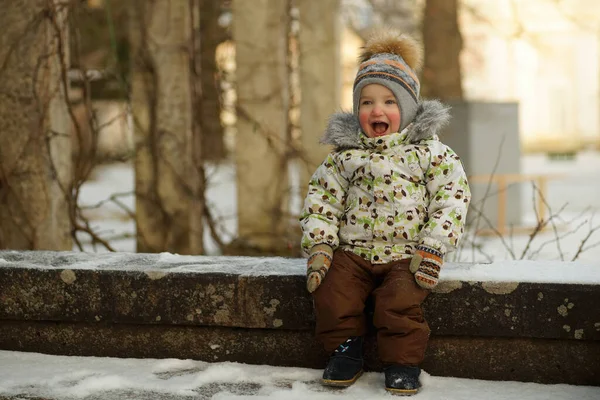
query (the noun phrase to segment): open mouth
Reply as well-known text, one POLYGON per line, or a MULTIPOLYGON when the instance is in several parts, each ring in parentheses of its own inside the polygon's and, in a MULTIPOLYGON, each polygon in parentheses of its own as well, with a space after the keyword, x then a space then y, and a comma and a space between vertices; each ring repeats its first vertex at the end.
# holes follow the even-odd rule
POLYGON ((389 127, 388 123, 382 122, 373 122, 372 124, 371 122, 371 127, 376 136, 384 135, 387 131, 389 127))

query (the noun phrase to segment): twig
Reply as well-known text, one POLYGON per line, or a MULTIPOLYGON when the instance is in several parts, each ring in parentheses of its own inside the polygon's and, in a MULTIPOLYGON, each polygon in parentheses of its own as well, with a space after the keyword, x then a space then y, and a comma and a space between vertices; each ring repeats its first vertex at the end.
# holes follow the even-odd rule
POLYGON ((83 210, 88 209, 95 209, 99 208, 105 204, 111 202, 115 202, 116 198, 124 197, 133 196, 135 193, 131 191, 129 192, 120 192, 114 193, 109 197, 94 204, 93 205, 81 206, 79 207, 83 210))
MULTIPOLYGON (((556 244, 561 260, 564 261, 564 255, 561 248, 560 243, 560 239, 558 231, 555 223, 554 222, 554 217, 548 220, 551 223, 556 240, 556 244)), ((549 214, 553 214, 550 206, 543 195, 540 189, 533 182, 534 194, 537 189, 538 195, 547 209, 549 214)), ((565 203, 561 209, 561 210, 566 207, 568 203, 565 203)))
MULTIPOLYGON (((487 222, 491 229, 501 241, 503 245, 510 254, 513 259, 516 259, 516 256, 513 250, 506 242, 504 237, 493 225, 493 224, 484 213, 472 205, 469 209, 474 211, 478 214, 477 216, 481 218, 486 222, 487 222)), ((473 231, 476 235, 477 231, 477 230, 473 231)), ((474 260, 474 253, 472 253, 472 256, 474 260)))
MULTIPOLYGON (((107 241, 98 236, 96 232, 91 228, 88 221, 85 221, 84 225, 78 224, 75 225, 75 231, 81 231, 86 233, 90 236, 92 240, 92 244, 99 243, 105 247, 108 251, 114 252, 116 251, 107 241)), ((83 251, 83 248, 79 241, 77 243, 80 251, 83 251)))
POLYGON ((216 228, 216 222, 212 215, 211 211, 206 201, 204 203, 204 218, 209 228, 211 237, 215 242, 218 246, 221 251, 225 246, 224 242, 219 235, 216 228))
MULTIPOLYGON (((600 242, 599 242, 587 247, 585 247, 585 243, 589 240, 593 233, 600 229, 600 225, 590 229, 588 233, 581 242, 576 252, 571 261, 574 261, 585 251, 600 245, 600 242)), ((590 226, 592 223, 594 214, 590 220, 590 226)))
POLYGON ((597 242, 592 245, 586 247, 582 249, 582 252, 584 252, 593 248, 600 246, 600 242, 597 242))
MULTIPOLYGON (((553 243, 571 235, 577 232, 587 221, 584 221, 577 226, 577 227, 572 230, 567 232, 564 234, 560 236, 556 236, 550 240, 546 241, 547 242, 542 243, 536 251, 530 253, 529 258, 531 259, 535 259, 536 257, 547 244, 553 243)), ((562 252, 561 255, 561 260, 565 261, 562 258, 562 252)))
MULTIPOLYGON (((463 237, 463 246, 465 242, 470 244, 472 248, 482 255, 486 258, 487 262, 493 262, 493 257, 488 254, 484 252, 480 245, 479 245, 472 239, 466 238, 468 237, 463 237)), ((459 257, 456 259, 460 259, 459 257)))
MULTIPOLYGON (((549 221, 556 217, 556 214, 550 216, 545 220, 540 220, 530 235, 528 241, 519 258, 520 260, 524 260, 535 237, 542 231, 549 221)), ((563 211, 565 204, 559 211, 559 213, 563 211)))

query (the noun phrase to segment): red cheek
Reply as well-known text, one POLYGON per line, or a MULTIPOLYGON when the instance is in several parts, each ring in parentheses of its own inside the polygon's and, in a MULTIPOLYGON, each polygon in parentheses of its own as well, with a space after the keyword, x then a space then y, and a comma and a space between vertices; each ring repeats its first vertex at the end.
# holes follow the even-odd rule
POLYGON ((361 127, 364 132, 367 132, 368 123, 369 115, 368 113, 360 112, 359 113, 359 120, 361 127))
POLYGON ((391 114, 388 114, 389 121, 391 126, 390 125, 390 130, 392 133, 400 131, 399 130, 401 121, 401 117, 399 113, 395 113, 391 114))

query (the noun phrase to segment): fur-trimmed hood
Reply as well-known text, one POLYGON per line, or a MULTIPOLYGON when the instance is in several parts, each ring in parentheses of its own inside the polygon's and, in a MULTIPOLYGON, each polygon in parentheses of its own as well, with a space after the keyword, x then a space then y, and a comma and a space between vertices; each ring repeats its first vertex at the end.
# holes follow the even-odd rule
MULTIPOLYGON (((420 103, 414 120, 406 129, 408 142, 413 144, 423 140, 435 138, 440 130, 447 125, 450 119, 450 107, 436 100, 427 100, 420 103)), ((348 112, 339 112, 332 115, 329 120, 327 129, 321 140, 322 144, 332 145, 338 150, 363 148, 364 146, 360 139, 361 131, 360 124, 357 116, 348 112)))

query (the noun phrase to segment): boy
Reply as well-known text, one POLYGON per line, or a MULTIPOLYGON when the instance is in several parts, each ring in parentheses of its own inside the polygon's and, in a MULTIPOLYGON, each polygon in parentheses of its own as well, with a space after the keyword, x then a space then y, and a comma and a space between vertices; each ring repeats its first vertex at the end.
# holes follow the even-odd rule
POLYGON ((361 63, 354 84, 353 113, 337 113, 332 116, 322 142, 335 148, 312 176, 300 219, 303 232, 302 247, 307 256, 307 288, 313 296, 316 316, 316 335, 331 356, 323 375, 323 384, 335 386, 350 386, 361 375, 363 366, 362 345, 366 327, 364 304, 370 295, 374 301, 374 324, 376 328, 379 356, 384 365, 386 390, 396 394, 411 395, 418 391, 420 369, 430 332, 421 310, 421 303, 437 284, 445 253, 455 249, 463 232, 470 192, 464 169, 457 155, 438 139, 437 133, 449 120, 448 108, 436 101, 420 101, 419 82, 415 71, 420 67, 423 49, 411 38, 388 29, 367 40, 360 58, 361 63))

